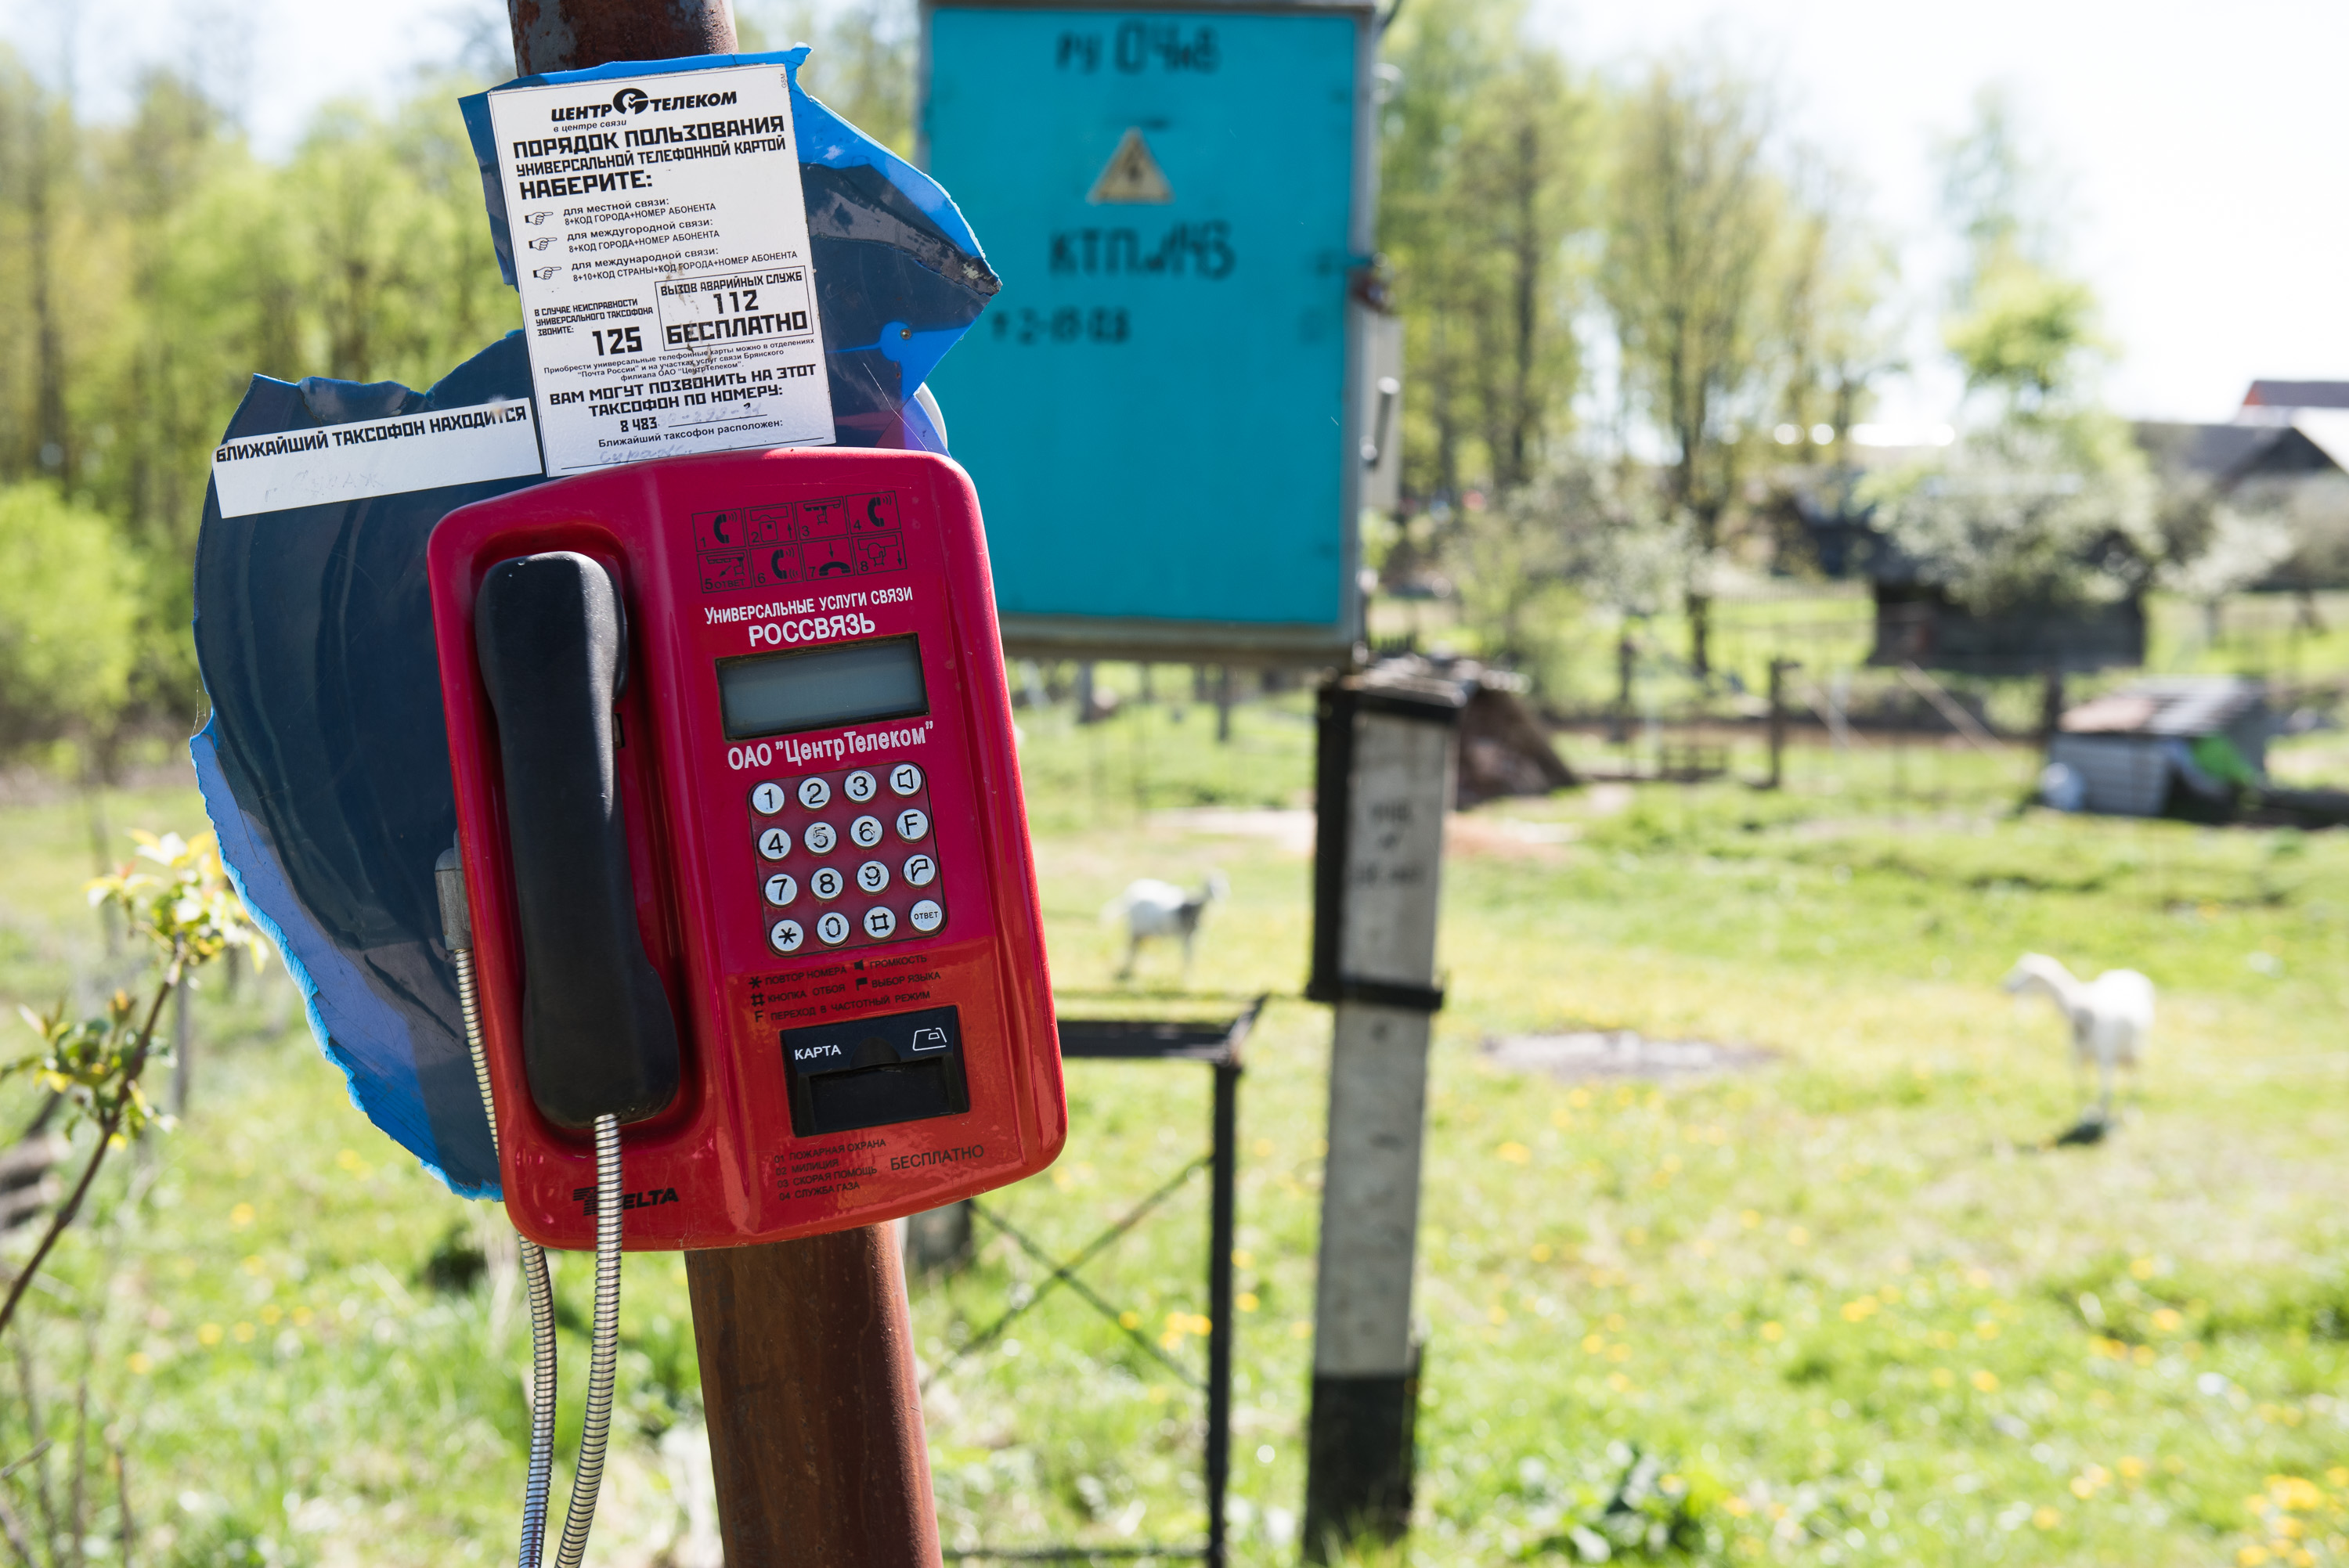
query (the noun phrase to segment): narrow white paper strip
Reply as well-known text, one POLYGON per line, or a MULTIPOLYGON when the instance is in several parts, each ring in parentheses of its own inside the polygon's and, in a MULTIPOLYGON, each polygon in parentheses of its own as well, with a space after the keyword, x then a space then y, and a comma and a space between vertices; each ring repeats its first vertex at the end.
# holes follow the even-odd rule
POLYGON ((543 472, 531 403, 516 400, 228 440, 214 450, 212 469, 222 517, 235 517, 543 472))

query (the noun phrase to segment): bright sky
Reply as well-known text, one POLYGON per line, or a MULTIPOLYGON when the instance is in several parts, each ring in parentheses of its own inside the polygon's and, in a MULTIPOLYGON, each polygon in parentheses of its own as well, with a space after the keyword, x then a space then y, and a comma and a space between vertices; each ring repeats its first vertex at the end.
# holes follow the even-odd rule
MULTIPOLYGON (((2349 58, 2349 5, 2332 0, 1983 0, 1929 6, 1893 0, 1536 0, 1537 26, 1588 63, 1622 69, 1646 53, 1712 44, 1777 83, 1789 128, 1865 181, 1873 212, 1902 243, 1917 361, 1930 361, 1946 249, 1938 231, 1930 138, 1962 127, 1977 88, 1997 79, 2013 88, 2033 141, 2070 177, 2069 260, 2098 287, 2120 356, 2105 387, 2114 407, 2134 416, 2225 419, 2252 377, 2349 378, 2349 291, 2337 281, 2349 256, 2349 201, 2342 199, 2337 100, 2342 63, 2349 58)), ((407 8, 302 0, 0 0, 0 33, 53 80, 64 54, 63 18, 76 17, 75 78, 94 111, 119 112, 138 67, 150 61, 191 64, 245 94, 247 124, 265 150, 284 150, 315 104, 339 94, 398 97, 413 65, 453 55, 472 15, 500 14, 496 0, 426 0, 407 8)), ((1885 418, 1933 420, 1951 415, 1955 381, 1930 367, 1887 392, 1885 418)))

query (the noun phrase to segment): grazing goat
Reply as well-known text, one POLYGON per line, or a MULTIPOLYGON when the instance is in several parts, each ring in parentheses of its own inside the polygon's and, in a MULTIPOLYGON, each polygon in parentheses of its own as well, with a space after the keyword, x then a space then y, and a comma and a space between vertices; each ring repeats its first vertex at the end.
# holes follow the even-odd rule
POLYGON ((1144 878, 1134 882, 1102 910, 1102 922, 1108 925, 1123 920, 1127 929, 1128 951, 1119 979, 1132 977, 1141 945, 1147 939, 1174 936, 1182 944, 1184 974, 1187 982, 1196 934, 1206 905, 1229 894, 1228 882, 1220 872, 1211 872, 1195 893, 1164 881, 1144 878))
POLYGON ((2138 1068, 2154 1022, 2155 987, 2147 976, 2133 970, 2109 970, 2087 983, 2075 978, 2056 959, 2035 954, 2024 954, 2004 980, 2004 989, 2018 995, 2033 990, 2044 992, 2066 1016, 2072 1027, 2075 1073, 2094 1061, 2099 1076, 2100 1090, 2095 1124, 2101 1128, 2110 1122, 2116 1067, 2138 1068))

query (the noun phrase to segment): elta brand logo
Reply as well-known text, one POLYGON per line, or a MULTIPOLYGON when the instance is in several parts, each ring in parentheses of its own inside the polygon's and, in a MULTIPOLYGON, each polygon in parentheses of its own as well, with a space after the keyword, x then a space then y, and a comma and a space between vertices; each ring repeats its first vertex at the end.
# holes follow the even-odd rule
MULTIPOLYGON (((678 1191, 671 1187, 622 1194, 621 1207, 623 1211, 680 1202, 678 1191)), ((583 1212, 592 1215, 597 1212, 596 1191, 594 1187, 580 1187, 574 1190, 574 1200, 581 1203, 583 1212)))

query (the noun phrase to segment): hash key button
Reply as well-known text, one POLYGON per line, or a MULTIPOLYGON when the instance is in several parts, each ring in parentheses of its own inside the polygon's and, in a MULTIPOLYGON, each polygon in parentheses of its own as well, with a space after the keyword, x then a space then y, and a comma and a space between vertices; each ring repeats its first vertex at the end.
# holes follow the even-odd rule
POLYGON ((876 906, 868 910, 864 916, 864 929, 868 936, 876 939, 888 937, 895 932, 895 913, 885 906, 876 906))

